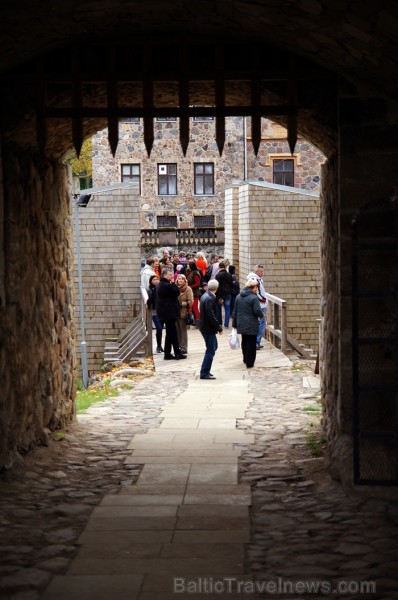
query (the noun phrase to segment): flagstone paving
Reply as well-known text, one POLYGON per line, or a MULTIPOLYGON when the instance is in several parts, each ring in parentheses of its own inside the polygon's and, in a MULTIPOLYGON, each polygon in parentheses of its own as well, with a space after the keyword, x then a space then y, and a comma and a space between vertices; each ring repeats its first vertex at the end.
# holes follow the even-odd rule
MULTIPOLYGON (((258 353, 254 370, 244 368, 240 351, 229 349, 226 332, 222 333, 213 366, 214 382, 197 379, 205 346, 198 330, 189 331, 189 355, 186 361, 164 361, 162 355, 155 355, 156 376, 140 382, 135 388, 90 409, 80 419, 80 430, 59 454, 61 465, 31 460, 31 472, 9 482, 7 489, 0 484, 8 511, 8 538, 0 547, 7 559, 1 568, 0 596, 14 600, 109 600, 131 600, 235 598, 377 598, 384 600, 398 598, 397 558, 398 530, 398 501, 393 491, 388 499, 345 490, 328 475, 325 457, 311 454, 307 436, 319 441, 320 427, 312 409, 319 407, 319 378, 302 362, 296 363, 268 345, 258 353)), ((0 533, 6 531, 3 514, 0 533)))

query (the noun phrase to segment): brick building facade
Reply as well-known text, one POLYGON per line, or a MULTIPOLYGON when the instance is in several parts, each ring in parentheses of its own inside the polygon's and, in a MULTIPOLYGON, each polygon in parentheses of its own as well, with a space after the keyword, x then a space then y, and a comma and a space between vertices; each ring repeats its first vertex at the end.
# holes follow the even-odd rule
POLYGON ((120 141, 114 158, 109 149, 107 129, 101 130, 92 138, 93 160, 93 186, 101 186, 111 182, 132 180, 138 183, 140 190, 140 225, 142 230, 166 227, 187 228, 191 227, 224 226, 224 194, 226 186, 243 181, 263 181, 320 192, 320 167, 324 159, 322 153, 304 139, 298 138, 295 154, 291 156, 286 138, 286 129, 266 119, 262 119, 262 141, 256 158, 251 143, 250 120, 243 117, 226 117, 226 136, 223 154, 220 158, 215 138, 215 119, 198 117, 190 121, 190 142, 184 158, 179 141, 179 120, 157 119, 154 124, 155 141, 149 159, 146 152, 143 139, 143 123, 139 119, 120 122, 120 141))

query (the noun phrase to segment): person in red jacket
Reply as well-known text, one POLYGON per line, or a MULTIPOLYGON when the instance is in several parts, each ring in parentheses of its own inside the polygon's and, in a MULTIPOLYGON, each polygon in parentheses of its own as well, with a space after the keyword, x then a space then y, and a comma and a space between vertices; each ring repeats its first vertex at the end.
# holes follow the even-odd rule
POLYGON ((199 299, 201 295, 201 290, 200 292, 201 284, 201 276, 197 268, 195 261, 190 260, 188 264, 188 269, 186 274, 189 287, 192 289, 193 293, 194 300, 192 309, 194 313, 196 321, 199 321, 200 314, 199 311, 199 299))
POLYGON ((208 265, 207 261, 204 254, 205 253, 199 252, 196 254, 196 258, 195 260, 198 271, 202 273, 202 276, 205 276, 208 265))

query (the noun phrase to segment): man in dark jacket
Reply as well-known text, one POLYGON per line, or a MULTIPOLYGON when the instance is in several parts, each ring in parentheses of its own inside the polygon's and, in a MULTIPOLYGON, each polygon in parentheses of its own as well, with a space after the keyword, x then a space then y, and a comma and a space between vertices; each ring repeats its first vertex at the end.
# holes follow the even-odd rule
POLYGON ((208 291, 203 294, 200 300, 200 323, 199 328, 206 344, 206 350, 200 372, 200 379, 216 379, 210 372, 215 353, 218 347, 217 337, 217 333, 222 333, 222 328, 217 319, 217 301, 215 293, 218 288, 218 281, 211 279, 208 283, 208 291))
POLYGON ((224 306, 224 327, 227 328, 229 327, 231 301, 233 288, 233 279, 231 274, 226 270, 225 262, 219 262, 219 270, 214 278, 220 283, 216 294, 218 302, 217 309, 217 316, 219 324, 222 325, 222 306, 224 306))
POLYGON ((174 359, 178 360, 188 358, 181 353, 179 346, 176 325, 176 321, 179 317, 179 307, 178 298, 180 291, 178 287, 173 281, 173 269, 163 268, 161 278, 157 286, 156 295, 156 312, 159 320, 165 323, 166 333, 164 347, 164 360, 170 360, 174 359), (174 355, 170 353, 173 346, 174 351, 174 355))
POLYGON ((233 327, 237 329, 238 333, 242 335, 242 346, 243 361, 248 368, 253 368, 256 357, 256 340, 258 332, 258 319, 263 317, 263 315, 257 294, 258 286, 257 280, 253 279, 249 279, 246 283, 244 288, 236 298, 235 303, 232 320, 233 327))

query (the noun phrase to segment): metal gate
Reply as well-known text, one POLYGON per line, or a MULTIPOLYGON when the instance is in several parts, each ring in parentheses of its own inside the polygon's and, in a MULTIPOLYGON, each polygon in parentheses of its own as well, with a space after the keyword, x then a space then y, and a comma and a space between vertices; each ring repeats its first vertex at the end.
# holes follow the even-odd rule
POLYGON ((365 206, 356 213, 352 220, 353 251, 352 256, 352 301, 353 337, 352 341, 353 383, 354 480, 356 484, 381 485, 398 485, 398 198, 394 196, 381 199, 365 206))

